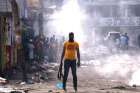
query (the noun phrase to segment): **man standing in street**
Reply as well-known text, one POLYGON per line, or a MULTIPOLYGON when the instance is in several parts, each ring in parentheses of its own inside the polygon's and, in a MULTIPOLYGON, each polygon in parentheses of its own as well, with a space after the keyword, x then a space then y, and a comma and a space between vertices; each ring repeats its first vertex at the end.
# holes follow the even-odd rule
POLYGON ((77 91, 77 75, 76 70, 77 66, 80 67, 80 56, 79 45, 78 43, 74 41, 74 34, 75 33, 71 32, 69 34, 69 40, 64 43, 63 50, 61 58, 61 61, 58 74, 59 74, 58 77, 59 78, 60 78, 62 74, 63 59, 64 61, 64 69, 63 84, 63 88, 65 92, 66 90, 66 86, 67 78, 69 73, 69 69, 71 68, 73 77, 73 86, 76 93, 77 91), (59 76, 60 74, 60 77, 59 76))
POLYGON ((126 50, 128 50, 129 44, 129 37, 126 32, 125 34, 121 35, 120 39, 121 49, 126 50))

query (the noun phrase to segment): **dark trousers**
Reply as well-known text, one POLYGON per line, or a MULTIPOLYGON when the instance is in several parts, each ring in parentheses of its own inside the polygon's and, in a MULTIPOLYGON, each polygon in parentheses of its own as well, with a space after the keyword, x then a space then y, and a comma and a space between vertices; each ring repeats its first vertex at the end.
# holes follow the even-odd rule
POLYGON ((28 80, 27 75, 27 71, 28 73, 27 68, 28 64, 27 64, 29 59, 28 56, 28 51, 25 49, 24 49, 19 52, 20 56, 19 55, 20 60, 19 58, 21 68, 22 70, 22 80, 23 82, 27 82, 28 80))
POLYGON ((76 91, 77 89, 77 79, 76 66, 76 60, 65 60, 64 63, 64 72, 63 83, 63 87, 64 91, 66 88, 66 84, 69 72, 70 67, 71 68, 73 77, 73 86, 76 91))
POLYGON ((23 82, 27 82, 28 78, 27 80, 27 63, 26 62, 22 62, 21 64, 22 72, 22 80, 23 82))

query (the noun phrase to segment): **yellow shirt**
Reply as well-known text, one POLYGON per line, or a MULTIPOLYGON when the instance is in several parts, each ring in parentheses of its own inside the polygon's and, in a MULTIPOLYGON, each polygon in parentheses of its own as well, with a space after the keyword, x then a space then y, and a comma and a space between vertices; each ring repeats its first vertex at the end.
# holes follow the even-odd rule
POLYGON ((79 48, 79 44, 76 42, 65 42, 64 45, 65 52, 64 56, 64 60, 65 59, 73 60, 76 59, 77 55, 76 57, 77 48, 79 48))

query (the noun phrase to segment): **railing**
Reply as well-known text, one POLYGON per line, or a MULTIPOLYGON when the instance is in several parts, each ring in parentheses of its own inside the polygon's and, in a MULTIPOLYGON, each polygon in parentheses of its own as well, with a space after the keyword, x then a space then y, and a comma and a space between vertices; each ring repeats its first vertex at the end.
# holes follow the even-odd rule
POLYGON ((101 18, 102 17, 96 19, 96 17, 94 20, 94 18, 88 21, 87 20, 87 24, 91 25, 89 26, 100 27, 122 27, 120 26, 125 27, 123 26, 127 27, 136 26, 140 26, 140 17, 113 17, 101 18))
POLYGON ((92 5, 96 6, 109 5, 118 5, 122 4, 127 5, 140 5, 140 0, 79 0, 79 2, 83 3, 85 5, 92 5))
POLYGON ((8 0, 0 0, 0 12, 11 12, 11 8, 8 0))

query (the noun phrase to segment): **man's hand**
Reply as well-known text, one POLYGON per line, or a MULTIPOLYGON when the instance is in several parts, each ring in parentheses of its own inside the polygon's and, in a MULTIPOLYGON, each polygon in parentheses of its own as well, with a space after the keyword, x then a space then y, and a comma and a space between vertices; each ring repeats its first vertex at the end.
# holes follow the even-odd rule
POLYGON ((60 73, 62 73, 62 67, 60 67, 59 70, 60 73))
POLYGON ((58 75, 58 79, 62 80, 61 79, 62 75, 63 77, 62 72, 62 63, 59 68, 58 75))
POLYGON ((80 67, 81 63, 80 65, 80 55, 79 46, 77 49, 77 56, 78 58, 77 67, 80 67))
POLYGON ((81 63, 80 65, 80 61, 77 62, 77 67, 80 67, 81 63))

